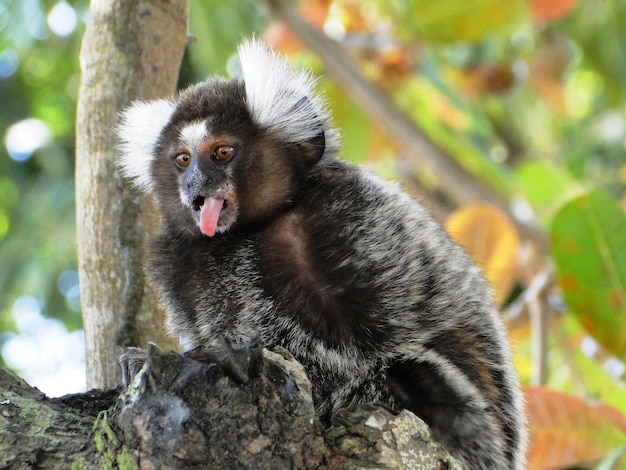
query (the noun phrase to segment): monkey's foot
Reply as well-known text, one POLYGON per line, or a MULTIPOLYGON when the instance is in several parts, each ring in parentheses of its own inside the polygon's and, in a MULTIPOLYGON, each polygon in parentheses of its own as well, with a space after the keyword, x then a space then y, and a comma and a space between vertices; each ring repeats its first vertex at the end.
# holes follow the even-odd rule
POLYGON ((184 356, 204 362, 213 363, 222 368, 227 375, 238 382, 243 384, 248 383, 253 373, 256 364, 263 354, 263 348, 258 337, 252 338, 247 344, 240 348, 234 347, 229 339, 220 336, 219 344, 207 347, 199 347, 185 353, 184 356))

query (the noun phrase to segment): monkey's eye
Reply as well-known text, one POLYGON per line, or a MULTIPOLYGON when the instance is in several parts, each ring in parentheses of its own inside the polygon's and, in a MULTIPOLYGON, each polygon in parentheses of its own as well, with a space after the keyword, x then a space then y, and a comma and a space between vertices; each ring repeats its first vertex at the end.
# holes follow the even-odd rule
POLYGON ((181 153, 176 155, 175 160, 176 164, 181 167, 186 168, 184 167, 188 167, 191 161, 191 157, 189 154, 185 153, 181 153))
POLYGON ((226 161, 231 158, 235 151, 235 150, 232 146, 222 145, 220 146, 219 146, 214 149, 213 156, 217 159, 221 161, 226 161))

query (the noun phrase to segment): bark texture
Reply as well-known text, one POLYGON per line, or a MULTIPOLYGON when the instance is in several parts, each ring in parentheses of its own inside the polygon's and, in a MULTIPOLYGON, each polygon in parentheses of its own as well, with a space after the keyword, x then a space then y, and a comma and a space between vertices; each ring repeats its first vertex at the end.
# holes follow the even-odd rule
POLYGON ((70 468, 74 462, 91 462, 94 469, 101 460, 95 442, 92 437, 92 429, 97 412, 101 409, 106 409, 114 402, 117 392, 93 392, 65 397, 69 403, 65 403, 61 400, 51 400, 9 371, 0 368, 0 468, 7 469, 42 468, 70 468), (82 402, 87 404, 83 409, 82 402))
POLYGON ((143 358, 129 387, 120 394, 115 390, 73 395, 51 401, 7 371, 0 369, 0 468, 19 469, 23 468, 226 469, 230 468, 269 470, 296 469, 347 469, 370 468, 405 469, 461 469, 460 465, 432 440, 427 426, 410 412, 392 413, 380 407, 368 405, 342 411, 329 428, 323 429, 315 415, 311 395, 311 386, 301 365, 286 351, 270 352, 257 346, 238 352, 228 348, 218 353, 182 356, 176 353, 165 353, 153 346, 143 358))
POLYGON ((117 358, 125 346, 145 344, 149 340, 174 347, 173 341, 163 334, 164 313, 156 302, 156 295, 144 281, 143 266, 144 242, 159 223, 150 201, 138 196, 121 177, 115 166, 117 139, 114 131, 120 111, 133 100, 171 96, 175 89, 178 72, 186 41, 188 0, 93 0, 80 56, 82 73, 77 114, 76 171, 77 231, 82 310, 87 349, 86 361, 88 387, 111 387, 120 383, 120 374, 117 358))

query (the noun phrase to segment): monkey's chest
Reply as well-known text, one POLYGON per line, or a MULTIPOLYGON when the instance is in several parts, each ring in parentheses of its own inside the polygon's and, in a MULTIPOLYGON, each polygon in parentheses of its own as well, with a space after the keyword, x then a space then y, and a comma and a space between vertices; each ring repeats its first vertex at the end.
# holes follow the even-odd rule
POLYGON ((378 288, 367 270, 357 270, 350 261, 352 250, 340 235, 340 227, 330 227, 322 233, 316 233, 303 215, 290 214, 278 220, 260 237, 259 254, 262 287, 277 305, 281 313, 288 316, 306 332, 330 345, 353 344, 367 345, 373 342, 376 335, 384 332, 384 324, 378 288))

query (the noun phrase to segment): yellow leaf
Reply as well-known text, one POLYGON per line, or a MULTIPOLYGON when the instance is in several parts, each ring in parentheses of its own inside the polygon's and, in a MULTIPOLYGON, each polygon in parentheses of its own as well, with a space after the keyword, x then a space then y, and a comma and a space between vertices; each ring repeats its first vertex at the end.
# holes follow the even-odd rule
POLYGON ((513 363, 519 378, 522 383, 527 383, 531 381, 533 370, 533 361, 531 347, 530 343, 531 339, 531 327, 530 322, 525 322, 521 324, 511 325, 507 325, 509 341, 511 345, 513 353, 513 363))
POLYGON ((507 216, 498 209, 486 204, 473 204, 463 207, 454 212, 449 218, 446 224, 446 228, 451 237, 466 250, 468 254, 483 271, 485 276, 491 285, 497 302, 501 305, 507 297, 515 281, 517 272, 518 254, 520 243, 518 232, 507 216))

